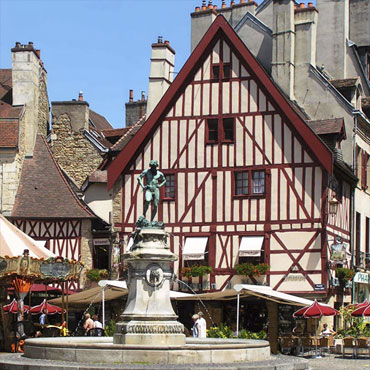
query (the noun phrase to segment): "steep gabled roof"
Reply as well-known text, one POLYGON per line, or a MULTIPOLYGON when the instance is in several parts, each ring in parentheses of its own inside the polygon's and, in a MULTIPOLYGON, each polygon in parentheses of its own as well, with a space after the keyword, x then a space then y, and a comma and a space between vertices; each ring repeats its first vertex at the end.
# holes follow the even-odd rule
POLYGON ((89 118, 93 124, 97 129, 101 131, 102 130, 113 129, 113 128, 105 117, 101 115, 90 109, 89 110, 89 118))
POLYGON ((307 122, 309 126, 313 129, 316 134, 321 135, 325 135, 336 134, 340 136, 342 140, 346 139, 346 134, 344 120, 343 118, 332 118, 334 119, 315 120, 309 121, 307 122))
POLYGON ((307 143, 316 158, 330 174, 332 171, 332 156, 330 151, 295 111, 254 57, 223 16, 219 15, 212 24, 193 52, 176 78, 156 107, 148 119, 142 126, 137 133, 127 144, 124 151, 121 151, 108 168, 108 188, 111 188, 121 174, 130 164, 134 159, 134 155, 154 131, 161 122, 196 71, 200 62, 207 56, 215 43, 222 35, 232 47, 235 53, 238 57, 248 68, 252 76, 274 100, 276 106, 301 136, 307 143))
POLYGON ((44 219, 51 218, 66 218, 70 219, 83 218, 95 218, 94 214, 81 202, 72 190, 53 157, 47 143, 41 135, 37 135, 33 156, 24 160, 21 176, 15 203, 11 217, 18 218, 44 219))

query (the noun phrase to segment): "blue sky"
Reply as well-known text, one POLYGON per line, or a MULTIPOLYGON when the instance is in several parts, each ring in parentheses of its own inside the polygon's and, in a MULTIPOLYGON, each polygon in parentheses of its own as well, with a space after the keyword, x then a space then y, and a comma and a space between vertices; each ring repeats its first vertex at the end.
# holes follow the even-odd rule
MULTIPOLYGON (((174 71, 178 72, 190 55, 190 14, 197 6, 201 6, 202 0, 0 0, 0 68, 11 68, 11 50, 17 40, 23 44, 33 41, 35 49, 41 49, 41 56, 48 74, 48 91, 50 101, 72 100, 78 97, 79 90, 83 91, 84 99, 90 104, 90 108, 105 116, 114 127, 125 127, 124 107, 128 99, 129 89, 134 89, 134 100, 140 99, 141 90, 147 92, 150 67, 151 44, 157 41, 157 36, 163 36, 176 51, 174 71)), ((221 0, 213 0, 214 5, 221 6, 221 0)), ((228 6, 231 0, 226 0, 228 6)))

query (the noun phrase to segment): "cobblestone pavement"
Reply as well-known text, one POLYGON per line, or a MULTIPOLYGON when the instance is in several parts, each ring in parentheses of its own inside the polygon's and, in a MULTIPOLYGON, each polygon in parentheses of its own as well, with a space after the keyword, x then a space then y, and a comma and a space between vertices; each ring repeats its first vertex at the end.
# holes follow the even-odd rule
POLYGON ((357 359, 355 359, 348 357, 344 358, 340 355, 336 355, 330 354, 332 355, 325 355, 324 357, 315 359, 313 358, 307 358, 309 366, 309 369, 314 370, 364 370, 362 369, 370 370, 370 359, 362 357, 357 359))

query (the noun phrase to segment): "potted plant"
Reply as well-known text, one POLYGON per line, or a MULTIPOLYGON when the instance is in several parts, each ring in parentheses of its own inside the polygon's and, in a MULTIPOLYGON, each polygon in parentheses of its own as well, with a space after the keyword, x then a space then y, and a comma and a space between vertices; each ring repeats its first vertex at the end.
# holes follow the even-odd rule
POLYGON ((242 275, 250 277, 258 277, 262 275, 265 275, 267 271, 269 271, 270 267, 269 265, 265 263, 261 263, 256 265, 246 262, 248 263, 237 264, 234 268, 236 272, 238 275, 242 275))
POLYGON ((188 278, 195 277, 199 277, 212 273, 213 270, 212 267, 203 265, 193 265, 195 266, 183 267, 181 271, 182 275, 188 277, 188 278))
POLYGON ((101 280, 109 278, 108 277, 108 271, 105 269, 91 269, 86 271, 86 277, 90 280, 94 282, 97 282, 101 280))

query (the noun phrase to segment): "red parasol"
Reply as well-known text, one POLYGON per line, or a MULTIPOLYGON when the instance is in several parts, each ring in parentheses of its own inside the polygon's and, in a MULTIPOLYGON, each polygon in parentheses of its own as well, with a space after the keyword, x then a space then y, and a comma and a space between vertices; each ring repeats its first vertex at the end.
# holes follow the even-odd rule
POLYGON ((370 316, 370 302, 369 302, 366 301, 361 304, 359 304, 355 310, 351 313, 351 316, 357 317, 366 316, 370 316))
POLYGON ((304 307, 295 312, 294 311, 293 317, 296 318, 302 317, 307 318, 319 318, 322 316, 332 316, 339 315, 339 311, 329 306, 318 303, 315 299, 315 301, 312 305, 304 307))
POLYGON ((31 307, 30 312, 32 314, 41 314, 45 308, 47 310, 47 314, 53 315, 54 314, 60 314, 62 313, 62 309, 60 307, 53 305, 49 304, 45 299, 42 303, 36 306, 31 307))
MULTIPOLYGON (((8 304, 3 306, 3 308, 4 312, 9 313, 16 314, 19 312, 18 307, 18 303, 16 299, 12 299, 14 300, 12 302, 8 304)), ((24 305, 24 312, 28 312, 30 308, 28 305, 24 305)))

